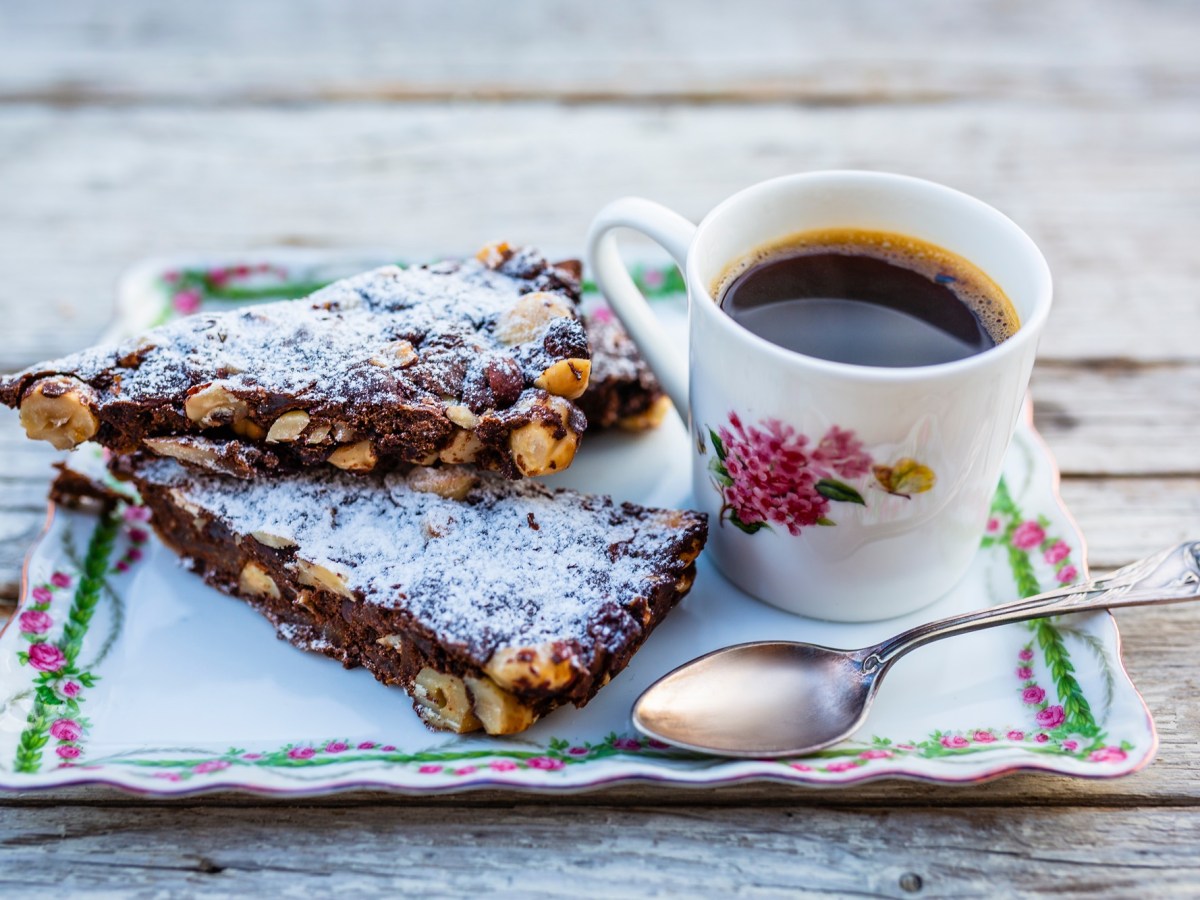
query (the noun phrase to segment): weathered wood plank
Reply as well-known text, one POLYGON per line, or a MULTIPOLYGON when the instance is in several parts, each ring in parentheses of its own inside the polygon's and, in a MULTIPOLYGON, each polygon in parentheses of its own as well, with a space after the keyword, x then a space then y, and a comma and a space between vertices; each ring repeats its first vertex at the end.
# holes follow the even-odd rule
POLYGON ((98 6, 81 0, 61 0, 53 4, 7 4, 0 42, 0 99, 80 103, 266 103, 395 98, 562 98, 577 102, 636 97, 665 101, 784 99, 828 103, 924 102, 933 99, 1027 98, 1081 101, 1197 95, 1200 67, 1192 50, 1200 35, 1200 23, 1187 3, 1128 4, 1113 0, 1046 4, 1031 0, 962 4, 923 0, 899 5, 883 0, 847 4, 761 0, 733 5, 712 1, 644 4, 633 0, 614 0, 598 15, 566 2, 496 6, 469 2, 441 5, 435 11, 419 0, 308 0, 300 6, 283 0, 247 4, 223 0, 172 10, 148 0, 98 6))
POLYGON ((533 897, 551 896, 624 897, 629 895, 754 896, 836 895, 961 897, 1050 892, 1066 897, 1184 893, 1200 891, 1200 871, 1193 848, 1200 837, 1200 811, 1192 809, 1113 810, 1100 814, 1090 809, 837 810, 806 807, 747 810, 724 808, 631 808, 407 809, 402 817, 391 808, 317 809, 294 806, 263 809, 225 809, 197 806, 184 809, 8 809, 0 825, 0 886, 10 891, 69 891, 74 897, 91 893, 292 896, 330 892, 368 894, 385 891, 420 896, 495 893, 533 897))

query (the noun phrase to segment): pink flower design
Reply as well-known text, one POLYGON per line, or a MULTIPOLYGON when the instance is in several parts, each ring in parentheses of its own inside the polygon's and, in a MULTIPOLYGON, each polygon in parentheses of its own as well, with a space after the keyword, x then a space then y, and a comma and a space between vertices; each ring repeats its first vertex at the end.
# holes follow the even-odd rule
POLYGON ((347 743, 339 741, 329 742, 323 749, 327 753, 335 754, 344 752, 349 749, 349 745, 347 743))
POLYGON ((1058 581, 1063 584, 1069 584, 1075 581, 1078 576, 1078 572, 1075 566, 1071 565, 1067 565, 1057 572, 1057 577, 1058 581))
POLYGON ((789 765, 792 769, 802 772, 808 772, 813 771, 811 767, 807 765, 799 763, 793 763, 789 765))
POLYGON ((130 528, 127 533, 130 540, 135 543, 144 543, 149 537, 149 532, 141 528, 130 528))
POLYGON ((1032 649, 1028 648, 1023 648, 1018 654, 1018 658, 1023 661, 1031 661, 1034 656, 1032 649))
POLYGON ((1071 752, 1075 752, 1078 748, 1078 742, 1074 740, 1069 740, 1062 742, 1061 747, 1065 750, 1071 752))
POLYGON ((1022 692, 1022 699, 1025 704, 1039 704, 1044 701, 1046 694, 1045 690, 1039 686, 1036 685, 1026 688, 1022 692))
POLYGON ((586 755, 588 752, 587 748, 579 746, 574 746, 569 749, 568 753, 572 755, 579 756, 586 755))
POLYGON ((858 762, 851 760, 843 760, 829 763, 824 770, 831 773, 837 773, 847 771, 858 767, 858 762))
POLYGON ((878 759, 885 759, 893 757, 894 754, 888 750, 875 748, 877 749, 868 749, 860 754, 860 758, 869 760, 878 759))
POLYGON ((1023 741, 1025 736, 1023 731, 1017 730, 1009 730, 1006 735, 1007 738, 1012 741, 1023 741))
POLYGON ((60 718, 52 723, 49 730, 51 735, 57 740, 70 742, 77 741, 80 737, 82 733, 82 729, 78 722, 72 719, 64 718, 60 718))
POLYGON ((31 591, 31 595, 34 600, 39 603, 49 603, 52 599, 52 592, 47 588, 43 586, 38 586, 31 591))
POLYGON ((1118 747, 1108 746, 1096 750, 1091 753, 1088 758, 1090 762, 1106 762, 1113 763, 1123 761, 1127 758, 1127 752, 1118 747))
POLYGON ((421 774, 436 774, 443 771, 443 765, 427 764, 419 767, 417 771, 421 774))
POLYGON ((508 760, 497 760, 490 763, 489 766, 492 770, 504 772, 512 771, 518 769, 519 767, 516 763, 508 760))
POLYGON ((206 774, 229 768, 231 763, 224 760, 213 760, 199 763, 193 768, 193 772, 197 774, 206 774))
POLYGON ((179 774, 172 772, 155 772, 153 777, 174 782, 178 782, 182 779, 179 774))
POLYGON ((311 759, 315 754, 314 748, 310 747, 294 747, 288 751, 287 755, 290 759, 297 760, 304 760, 311 759))
POLYGON ((1027 550, 1037 546, 1045 540, 1045 532, 1041 525, 1031 520, 1023 523, 1016 528, 1011 539, 1012 545, 1020 549, 1027 550))
POLYGON ((143 557, 143 553, 138 547, 131 547, 126 554, 126 558, 131 562, 135 562, 140 561, 143 557))
POLYGON ((1000 529, 1001 524, 999 519, 993 517, 988 519, 986 526, 987 533, 992 534, 997 533, 1000 529))
POLYGON ((977 743, 981 743, 985 744, 995 742, 997 738, 990 731, 982 730, 974 731, 973 740, 977 743))
POLYGON ((670 745, 656 739, 647 739, 647 745, 652 748, 658 750, 669 749, 670 745))
POLYGON ((1036 714, 1035 719, 1040 727, 1049 729, 1057 727, 1065 721, 1065 715, 1062 705, 1053 705, 1041 710, 1036 714))
POLYGON ((454 774, 459 776, 471 774, 477 771, 477 767, 472 765, 467 765, 454 770, 454 774))
POLYGON ((527 760, 526 764, 531 768, 550 771, 562 769, 564 765, 563 761, 557 759, 541 756, 543 757, 534 757, 527 760))
POLYGON ((258 760, 262 758, 262 754, 258 753, 247 753, 242 756, 243 759, 251 761, 258 760))
POLYGON ((202 298, 199 292, 193 289, 186 289, 176 292, 173 298, 172 304, 175 310, 182 315, 189 315, 195 313, 200 309, 202 298))
POLYGON ((621 738, 613 741, 613 746, 615 749, 629 751, 637 751, 642 749, 642 745, 638 740, 630 738, 621 738))
POLYGON ((846 478, 858 478, 869 472, 873 460, 864 450, 862 442, 856 438, 853 432, 833 426, 822 438, 812 453, 812 459, 819 474, 829 474, 821 469, 831 469, 837 474, 846 478))
POLYGON ((207 278, 214 288, 218 289, 225 285, 230 276, 230 272, 223 268, 214 268, 207 273, 207 278))
POLYGON ((591 313, 591 318, 600 323, 606 324, 612 322, 615 317, 611 309, 606 306, 598 306, 591 313))
POLYGON ((47 643, 36 643, 30 646, 28 653, 30 665, 37 670, 47 672, 54 672, 60 670, 66 663, 65 656, 57 646, 47 643))
POLYGON ((67 759, 77 759, 81 754, 81 750, 77 745, 71 744, 64 744, 56 747, 56 753, 60 758, 67 759))
POLYGON ((52 574, 50 581, 53 586, 60 588, 65 588, 71 586, 71 577, 65 573, 61 572, 56 572, 52 574))
POLYGON ((1021 680, 1025 681, 1030 680, 1033 676, 1033 670, 1029 667, 1020 667, 1016 669, 1016 676, 1021 680))
POLYGON ((147 522, 150 518, 150 512, 148 508, 141 506, 135 506, 131 505, 126 507, 123 514, 124 519, 128 522, 147 522))
POLYGON ((358 744, 356 749, 363 750, 368 750, 372 749, 377 745, 373 742, 369 741, 365 741, 358 744))
POLYGON ((116 564, 114 565, 114 569, 116 572, 123 573, 128 571, 130 566, 128 562, 124 560, 118 560, 116 564))
POLYGON ((393 745, 386 745, 379 749, 384 752, 394 752, 397 748, 393 745))
POLYGON ((1065 559, 1069 556, 1071 551, 1069 545, 1064 541, 1060 539, 1048 548, 1043 555, 1046 562, 1053 565, 1065 559))
POLYGON ((914 745, 910 744, 897 744, 896 747, 897 749, 907 751, 912 751, 916 749, 914 745))
POLYGON ((954 735, 955 736, 948 735, 941 738, 941 744, 948 749, 962 749, 968 747, 970 742, 965 737, 954 735))
POLYGON ((181 276, 178 271, 171 270, 164 273, 161 276, 164 281, 168 283, 173 283, 178 282, 181 276))
POLYGON ((59 692, 64 696, 68 698, 75 698, 81 693, 82 687, 79 683, 72 681, 68 681, 59 686, 59 692))
POLYGON ((42 634, 49 630, 53 623, 52 618, 43 611, 31 610, 21 614, 19 621, 20 631, 35 634, 42 634))
POLYGON ((1040 733, 1035 737, 1035 741, 1040 744, 1043 744, 1049 741, 1049 736, 1044 733, 1040 733))
POLYGON ((642 272, 642 280, 646 287, 653 289, 661 287, 665 280, 665 275, 661 269, 652 268, 648 268, 642 272))

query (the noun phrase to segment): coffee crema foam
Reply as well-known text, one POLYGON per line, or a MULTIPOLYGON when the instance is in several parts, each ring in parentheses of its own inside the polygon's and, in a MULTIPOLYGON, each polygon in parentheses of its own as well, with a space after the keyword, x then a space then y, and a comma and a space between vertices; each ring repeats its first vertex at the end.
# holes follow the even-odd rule
POLYGON ((974 315, 995 343, 999 344, 1013 335, 1020 326, 1019 316, 1004 291, 983 270, 963 257, 929 242, 897 233, 851 228, 831 228, 799 232, 763 245, 729 265, 711 285, 711 294, 719 307, 723 304, 726 291, 741 275, 760 265, 784 259, 826 253, 873 258, 921 274, 935 282, 945 284, 974 315))

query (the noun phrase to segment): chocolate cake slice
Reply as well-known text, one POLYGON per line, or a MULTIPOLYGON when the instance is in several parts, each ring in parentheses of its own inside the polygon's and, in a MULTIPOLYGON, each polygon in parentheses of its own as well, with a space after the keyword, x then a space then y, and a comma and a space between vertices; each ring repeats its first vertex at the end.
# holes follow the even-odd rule
POLYGON ((617 428, 629 431, 642 431, 657 427, 662 421, 670 407, 670 402, 652 371, 621 324, 607 308, 600 308, 585 314, 583 319, 591 353, 591 364, 588 388, 576 402, 585 415, 589 429, 597 430, 617 428))
POLYGON ((325 469, 246 481, 189 470, 175 461, 142 454, 113 460, 113 472, 137 486, 161 538, 210 584, 247 602, 274 623, 279 636, 302 648, 321 652, 350 666, 365 665, 380 681, 406 689, 423 720, 434 728, 504 734, 521 731, 555 707, 569 702, 581 707, 628 662, 653 629, 690 588, 708 527, 702 513, 647 508, 503 478, 464 467, 416 468, 363 478, 325 469))
POLYGON ((351 472, 388 469, 399 464, 469 463, 514 478, 558 471, 570 464, 586 422, 573 401, 587 389, 590 367, 587 340, 575 309, 579 294, 578 264, 550 265, 532 249, 514 250, 502 244, 487 247, 475 258, 402 269, 393 265, 340 281, 306 298, 192 316, 160 327, 118 345, 95 348, 0 378, 0 402, 18 409, 27 434, 66 449, 90 438, 120 454, 146 449, 202 466, 212 461, 204 446, 234 444, 242 471, 254 474, 329 465, 351 472))

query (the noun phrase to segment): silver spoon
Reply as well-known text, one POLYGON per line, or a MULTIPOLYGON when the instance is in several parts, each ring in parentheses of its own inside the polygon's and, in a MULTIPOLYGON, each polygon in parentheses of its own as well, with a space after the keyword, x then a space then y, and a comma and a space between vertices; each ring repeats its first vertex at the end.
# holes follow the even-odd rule
POLYGON ((1074 585, 1005 604, 920 625, 874 646, 856 650, 840 650, 806 643, 775 641, 747 643, 714 651, 679 667, 650 686, 633 705, 633 723, 643 735, 680 747, 717 755, 737 757, 801 756, 837 743, 853 733, 864 722, 881 681, 894 662, 909 651, 939 639, 998 625, 1061 614, 1122 607, 1184 602, 1200 598, 1200 541, 1185 543, 1084 584, 1074 585))

